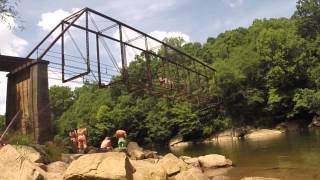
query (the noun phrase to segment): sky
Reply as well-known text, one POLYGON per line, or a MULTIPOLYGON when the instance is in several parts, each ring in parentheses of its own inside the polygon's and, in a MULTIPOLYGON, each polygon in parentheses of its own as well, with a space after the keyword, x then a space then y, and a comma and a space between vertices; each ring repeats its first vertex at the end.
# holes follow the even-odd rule
MULTIPOLYGON (((23 25, 25 30, 13 29, 9 29, 9 26, 0 21, 0 54, 24 57, 34 48, 50 30, 65 17, 78 10, 87 7, 98 11, 123 22, 155 37, 161 40, 166 37, 182 37, 188 42, 198 42, 205 43, 208 37, 215 37, 220 33, 240 27, 249 27, 255 19, 270 18, 290 17, 295 10, 296 0, 178 0, 89 0, 74 0, 70 1, 62 0, 40 0, 20 0, 17 9, 19 18, 17 20, 9 19, 11 25, 23 25)), ((5 114, 6 92, 6 72, 0 72, 0 114, 5 114)), ((57 84, 61 84, 59 81, 49 82, 50 85, 57 84)), ((69 86, 75 86, 72 84, 66 84, 69 86)))

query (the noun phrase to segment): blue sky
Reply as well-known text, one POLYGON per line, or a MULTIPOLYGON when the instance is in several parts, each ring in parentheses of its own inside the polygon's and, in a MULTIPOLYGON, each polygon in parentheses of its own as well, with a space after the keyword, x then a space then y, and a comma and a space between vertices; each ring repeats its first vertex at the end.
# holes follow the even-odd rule
MULTIPOLYGON (((216 37, 219 33, 239 27, 247 27, 252 23, 254 19, 269 18, 290 17, 295 10, 296 0, 197 0, 104 0, 54 0, 43 0, 39 1, 33 0, 21 0, 18 9, 19 14, 22 25, 26 28, 22 31, 10 31, 4 23, 0 23, 0 53, 3 54, 20 56, 24 57, 45 35, 50 29, 65 16, 78 9, 88 7, 96 10, 152 35, 157 38, 161 39, 167 36, 183 36, 187 41, 204 43, 208 37, 216 37)), ((0 73, 0 114, 4 114, 5 110, 6 80, 5 73, 0 73)))
POLYGON ((141 30, 148 33, 153 31, 180 32, 187 34, 191 41, 205 42, 208 37, 213 37, 226 30, 232 29, 241 26, 247 26, 251 24, 254 19, 261 18, 284 17, 290 17, 295 9, 295 0, 197 0, 133 0, 74 0, 70 1, 60 0, 44 0, 40 1, 28 0, 22 0, 18 10, 21 18, 24 22, 25 30, 16 34, 27 40, 30 45, 25 50, 29 50, 36 42, 40 40, 43 35, 39 26, 37 25, 40 19, 42 14, 49 12, 53 12, 59 9, 69 12, 76 8, 89 7, 110 16, 120 20, 141 30))

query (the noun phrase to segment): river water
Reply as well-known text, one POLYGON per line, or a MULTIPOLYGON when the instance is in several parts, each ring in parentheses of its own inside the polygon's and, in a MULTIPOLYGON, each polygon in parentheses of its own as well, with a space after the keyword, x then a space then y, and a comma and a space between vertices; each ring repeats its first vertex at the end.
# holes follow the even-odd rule
POLYGON ((224 175, 228 176, 233 180, 241 179, 243 177, 259 176, 266 177, 276 177, 285 180, 320 180, 320 129, 315 130, 303 130, 295 133, 291 132, 272 139, 264 140, 245 140, 227 141, 216 143, 202 143, 181 149, 173 151, 174 154, 179 155, 199 156, 214 153, 223 155, 232 160, 235 166, 228 171, 224 175))

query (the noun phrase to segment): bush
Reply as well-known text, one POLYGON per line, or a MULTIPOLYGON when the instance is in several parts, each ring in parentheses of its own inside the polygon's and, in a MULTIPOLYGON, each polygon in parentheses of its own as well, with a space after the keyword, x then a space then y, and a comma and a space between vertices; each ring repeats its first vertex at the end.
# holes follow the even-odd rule
POLYGON ((11 133, 7 134, 5 138, 5 142, 8 144, 21 145, 29 145, 34 143, 35 142, 33 136, 29 134, 30 135, 24 135, 20 133, 11 133))

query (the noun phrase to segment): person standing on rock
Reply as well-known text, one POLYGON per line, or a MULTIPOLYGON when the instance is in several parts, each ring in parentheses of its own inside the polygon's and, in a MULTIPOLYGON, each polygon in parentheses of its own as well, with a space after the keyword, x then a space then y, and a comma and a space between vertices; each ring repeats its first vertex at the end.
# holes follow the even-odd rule
POLYGON ((128 143, 126 139, 127 135, 126 131, 122 130, 117 130, 115 136, 117 137, 118 141, 118 148, 121 149, 126 149, 128 144, 128 143))
POLYGON ((77 130, 78 148, 79 152, 84 152, 87 147, 87 140, 86 135, 87 129, 85 128, 78 128, 77 130))
POLYGON ((105 138, 102 142, 100 148, 101 151, 103 152, 107 152, 112 150, 113 149, 111 139, 110 137, 105 137, 105 138))
POLYGON ((69 132, 69 137, 72 144, 72 149, 73 153, 77 153, 78 151, 78 143, 77 134, 77 130, 74 130, 69 132))

